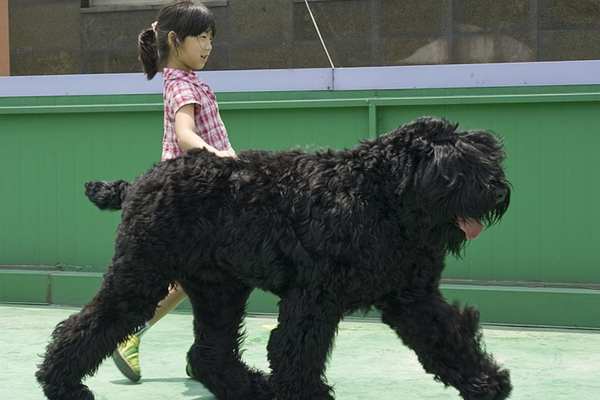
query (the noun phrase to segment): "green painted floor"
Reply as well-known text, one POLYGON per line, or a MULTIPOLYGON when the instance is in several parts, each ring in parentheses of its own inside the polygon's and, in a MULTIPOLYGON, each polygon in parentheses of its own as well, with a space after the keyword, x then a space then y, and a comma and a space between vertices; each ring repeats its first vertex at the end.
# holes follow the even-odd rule
MULTIPOLYGON (((514 388, 512 400, 600 400, 600 333, 592 332, 486 328, 484 332, 485 343, 496 359, 511 370, 514 388)), ((341 325, 328 370, 328 380, 335 385, 338 400, 376 399, 381 400, 448 400, 460 398, 454 389, 446 389, 424 373, 413 353, 406 349, 387 327, 380 323, 351 321, 341 325)), ((132 384, 122 377, 109 359, 103 363, 95 376, 86 381, 99 400, 159 399, 208 400, 213 398, 200 384, 187 378, 184 371, 186 351, 192 340, 192 320, 189 314, 170 314, 146 334, 142 343, 142 365, 143 379, 140 384, 132 384)), ((0 305, 0 400, 42 400, 43 396, 33 377, 35 366, 39 361, 54 325, 77 310, 72 308, 0 305)), ((267 368, 265 347, 275 319, 263 317, 248 317, 245 360, 250 364, 263 369, 267 368)))

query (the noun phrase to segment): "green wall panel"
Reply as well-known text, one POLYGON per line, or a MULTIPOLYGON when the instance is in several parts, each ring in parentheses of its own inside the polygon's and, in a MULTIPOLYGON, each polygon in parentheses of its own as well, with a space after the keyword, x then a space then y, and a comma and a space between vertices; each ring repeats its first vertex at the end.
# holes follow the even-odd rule
MULTIPOLYGON (((222 115, 236 150, 251 148, 278 149, 297 148, 311 150, 327 147, 351 147, 360 140, 392 129, 421 115, 436 115, 460 122, 464 129, 484 128, 493 130, 504 138, 508 152, 507 171, 513 185, 513 201, 505 220, 471 243, 463 260, 449 259, 445 278, 480 281, 515 281, 535 284, 600 285, 600 258, 597 253, 594 228, 599 220, 596 151, 600 146, 600 137, 595 129, 599 125, 600 87, 570 87, 459 89, 387 91, 322 92, 228 93, 219 96, 222 115)), ((119 213, 98 212, 83 196, 83 184, 86 180, 132 178, 142 173, 160 158, 162 130, 162 98, 158 95, 0 98, 0 222, 0 265, 42 265, 57 266, 68 271, 104 271, 110 259, 119 213)))
POLYGON ((0 302, 11 302, 33 304, 45 304, 50 303, 49 292, 50 284, 47 272, 35 271, 11 270, 4 270, 0 269, 0 302))
POLYGON ((278 150, 291 148, 305 150, 315 150, 333 146, 340 147, 352 147, 368 133, 368 112, 367 108, 351 108, 304 108, 294 109, 224 110, 222 114, 233 146, 238 150, 254 148, 278 150))

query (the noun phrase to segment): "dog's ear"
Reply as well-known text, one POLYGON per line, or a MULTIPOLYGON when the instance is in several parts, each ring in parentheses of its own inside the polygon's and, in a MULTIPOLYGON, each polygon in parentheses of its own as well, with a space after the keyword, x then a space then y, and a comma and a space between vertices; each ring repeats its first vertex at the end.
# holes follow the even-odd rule
POLYGON ((478 130, 473 131, 469 131, 462 135, 456 145, 468 158, 475 159, 480 159, 484 157, 490 161, 501 164, 505 158, 504 144, 502 138, 488 131, 478 130))
MULTIPOLYGON (((415 188, 420 195, 421 200, 425 203, 434 208, 443 208, 447 207, 447 199, 454 193, 458 193, 464 186, 467 182, 467 170, 469 167, 464 161, 463 154, 455 147, 454 143, 447 141, 440 141, 438 142, 426 142, 427 146, 427 151, 419 154, 418 161, 415 172, 414 181, 415 188)), ((418 137, 412 141, 416 144, 415 148, 423 147, 423 139, 418 137)))
POLYGON ((422 170, 420 176, 425 191, 429 191, 434 192, 438 190, 455 190, 464 184, 466 178, 464 156, 453 146, 449 144, 437 144, 432 146, 431 155, 432 156, 421 162, 422 170))

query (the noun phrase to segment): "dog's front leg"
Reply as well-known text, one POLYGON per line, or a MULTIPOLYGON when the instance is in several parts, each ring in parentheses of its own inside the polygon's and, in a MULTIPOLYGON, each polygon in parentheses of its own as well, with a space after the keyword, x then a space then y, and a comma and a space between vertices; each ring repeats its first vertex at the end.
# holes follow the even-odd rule
POLYGON ((427 372, 435 375, 436 380, 455 387, 465 400, 502 400, 508 398, 512 388, 508 371, 499 367, 490 356, 483 351, 480 343, 479 316, 476 310, 469 307, 462 309, 447 303, 437 290, 427 295, 411 296, 405 293, 402 297, 393 295, 378 305, 382 312, 382 320, 394 330, 406 345, 415 351, 422 365, 427 372))
POLYGON ((333 389, 326 384, 325 373, 326 362, 333 342, 337 327, 342 315, 334 301, 320 290, 293 289, 283 297, 279 305, 279 326, 272 331, 268 346, 268 358, 272 369, 271 382, 277 400, 333 400, 333 389))

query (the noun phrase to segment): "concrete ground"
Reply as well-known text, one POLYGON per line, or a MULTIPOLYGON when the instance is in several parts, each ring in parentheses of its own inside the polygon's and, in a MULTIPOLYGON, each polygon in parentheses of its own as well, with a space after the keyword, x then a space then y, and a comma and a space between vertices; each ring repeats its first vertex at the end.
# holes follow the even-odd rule
MULTIPOLYGON (((484 331, 484 339, 488 350, 494 354, 497 360, 511 370, 514 389, 511 400, 600 400, 600 332, 540 330, 487 327, 484 331)), ((330 383, 334 385, 338 400, 363 400, 367 399, 388 400, 449 400, 460 399, 456 390, 444 387, 425 374, 413 353, 405 347, 390 329, 380 323, 353 320, 341 324, 327 374, 330 383)), ((99 400, 159 399, 208 400, 214 398, 201 384, 185 377, 185 355, 192 340, 192 320, 189 314, 170 314, 144 336, 141 349, 142 381, 138 384, 132 384, 120 375, 110 359, 104 362, 95 376, 86 381, 99 400)), ((33 375, 54 326, 77 309, 35 306, 0 305, 0 400, 40 400, 44 398, 33 375)), ((247 334, 245 358, 248 364, 267 370, 266 347, 270 331, 277 321, 270 317, 248 317, 247 322, 247 334)))

